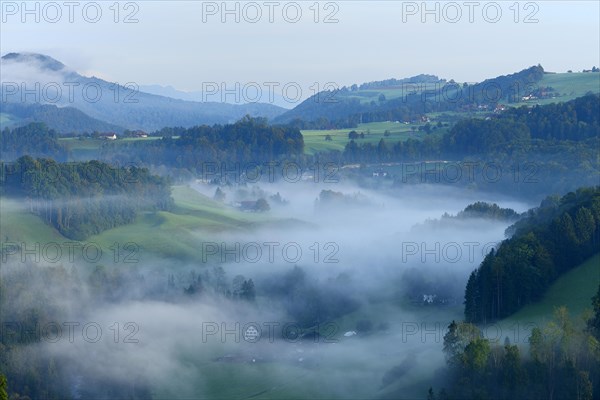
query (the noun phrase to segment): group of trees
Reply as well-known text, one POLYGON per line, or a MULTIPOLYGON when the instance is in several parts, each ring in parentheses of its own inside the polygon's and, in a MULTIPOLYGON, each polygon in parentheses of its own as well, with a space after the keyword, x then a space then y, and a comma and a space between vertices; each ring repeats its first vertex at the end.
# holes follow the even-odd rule
POLYGON ((47 223, 53 226, 67 237, 80 240, 107 229, 132 222, 135 218, 137 210, 146 209, 168 210, 172 204, 169 180, 151 174, 146 168, 128 167, 116 167, 97 161, 62 163, 49 159, 35 159, 29 156, 24 156, 11 163, 2 165, 2 192, 24 197, 30 211, 40 216, 47 223))
POLYGON ((263 119, 246 117, 234 124, 206 126, 198 126, 186 129, 180 128, 165 128, 155 134, 164 137, 159 140, 108 145, 103 148, 103 159, 140 162, 146 165, 161 165, 178 168, 187 168, 199 173, 207 163, 225 164, 228 170, 243 169, 248 165, 254 165, 281 160, 293 160, 303 155, 304 143, 302 135, 297 128, 270 125, 263 119))
POLYGON ((476 202, 469 205, 455 215, 444 213, 440 219, 427 219, 424 223, 415 225, 412 229, 414 231, 423 231, 426 229, 433 229, 446 227, 455 222, 470 219, 480 219, 501 221, 508 222, 514 222, 520 218, 520 214, 510 208, 502 208, 495 203, 480 202, 476 202))
POLYGON ((177 282, 174 274, 169 274, 168 281, 168 286, 171 290, 176 289, 183 284, 183 293, 190 296, 195 296, 202 295, 208 292, 214 295, 224 296, 234 300, 243 300, 251 302, 255 300, 256 296, 256 290, 255 285, 252 279, 247 279, 242 275, 236 275, 233 279, 231 285, 228 286, 225 271, 220 265, 211 269, 206 269, 201 273, 197 273, 192 270, 186 280, 179 276, 177 278, 177 282))
POLYGON ((583 327, 569 316, 568 310, 564 307, 556 308, 553 321, 542 327, 534 327, 528 339, 529 351, 525 355, 520 354, 523 348, 516 344, 511 344, 509 338, 505 338, 503 346, 496 344, 485 338, 477 326, 464 322, 451 322, 444 337, 444 349, 447 365, 446 375, 447 389, 441 389, 437 394, 430 387, 428 400, 463 399, 568 399, 589 400, 600 397, 600 332, 597 325, 600 320, 600 285, 598 291, 592 300, 592 315, 583 327))
POLYGON ((531 137, 535 139, 554 140, 569 140, 578 141, 600 136, 600 119, 598 95, 589 95, 564 103, 555 103, 542 106, 536 106, 532 108, 522 107, 507 110, 502 114, 501 119, 512 120, 525 124, 529 130, 531 137))
POLYGON ((325 282, 320 282, 313 278, 302 268, 296 266, 282 275, 273 276, 261 286, 265 295, 279 302, 296 324, 303 328, 310 328, 333 320, 358 309, 359 305, 358 301, 347 292, 348 276, 340 275, 336 279, 325 282))
POLYGON ((470 204, 457 214, 457 218, 484 218, 505 221, 515 220, 519 218, 519 214, 512 209, 508 208, 502 208, 495 203, 492 204, 481 201, 470 204))
POLYGON ((0 160, 5 161, 11 161, 24 155, 28 155, 34 157, 49 157, 59 161, 66 161, 69 152, 58 141, 59 135, 55 130, 49 129, 44 123, 32 123, 25 126, 12 129, 6 128, 0 132, 0 160))
POLYGON ((596 253, 600 242, 600 187, 579 189, 560 198, 550 197, 543 201, 539 208, 530 211, 526 217, 508 229, 514 233, 512 237, 502 242, 497 250, 492 250, 477 269, 470 274, 465 292, 465 319, 469 322, 487 322, 508 316, 527 304, 539 300, 549 286, 557 277, 576 266, 589 257, 596 253))

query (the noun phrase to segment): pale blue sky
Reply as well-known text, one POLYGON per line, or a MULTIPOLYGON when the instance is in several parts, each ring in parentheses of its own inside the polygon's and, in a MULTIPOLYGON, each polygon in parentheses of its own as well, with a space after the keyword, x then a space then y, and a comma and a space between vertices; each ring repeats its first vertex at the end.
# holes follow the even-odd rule
MULTIPOLYGON (((97 24, 86 22, 82 16, 82 7, 90 2, 82 1, 73 13, 75 22, 69 24, 67 8, 58 1, 63 17, 55 24, 46 20, 55 18, 51 6, 42 14, 45 2, 40 2, 40 23, 35 23, 33 15, 26 15, 27 23, 21 23, 22 9, 15 12, 12 6, 21 6, 21 2, 2 1, 2 17, 0 47, 1 53, 25 51, 48 54, 85 74, 94 74, 110 81, 170 85, 182 90, 202 90, 202 82, 297 82, 306 90, 313 83, 336 82, 339 86, 393 77, 400 78, 426 72, 459 81, 475 81, 516 71, 540 63, 549 71, 579 70, 600 64, 600 10, 598 1, 569 2, 543 1, 517 3, 520 9, 519 22, 515 24, 514 1, 498 2, 503 13, 498 23, 491 23, 484 20, 483 7, 488 9, 487 18, 494 18, 494 5, 482 0, 474 10, 474 23, 468 21, 468 7, 457 1, 463 16, 456 24, 445 20, 454 18, 456 9, 439 2, 441 21, 437 24, 431 14, 423 24, 420 8, 415 15, 403 15, 403 8, 408 12, 412 6, 421 7, 421 2, 336 1, 325 10, 326 2, 320 2, 319 24, 314 22, 314 1, 298 2, 303 16, 294 25, 283 18, 283 6, 288 7, 286 17, 294 18, 294 5, 282 0, 274 10, 274 23, 268 21, 268 6, 262 1, 256 1, 263 14, 259 23, 248 23, 243 17, 254 18, 256 8, 247 6, 245 15, 241 10, 249 2, 239 2, 241 23, 236 23, 230 14, 226 23, 221 22, 220 10, 214 15, 206 15, 203 23, 203 11, 213 6, 221 7, 221 2, 137 1, 137 24, 114 23, 114 11, 108 8, 115 2, 101 2, 102 16, 97 24), (324 15, 335 11, 337 23, 323 24, 324 15), (535 11, 536 23, 523 23, 526 15, 535 11)), ((121 1, 119 19, 135 9, 121 1)), ((90 5, 88 17, 93 18, 94 9, 90 5)), ((434 8, 434 2, 429 2, 427 7, 434 8)))

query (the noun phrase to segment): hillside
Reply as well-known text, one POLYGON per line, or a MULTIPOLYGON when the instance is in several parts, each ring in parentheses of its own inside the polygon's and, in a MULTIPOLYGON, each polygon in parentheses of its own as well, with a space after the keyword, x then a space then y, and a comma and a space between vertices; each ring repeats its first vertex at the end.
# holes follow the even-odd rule
POLYGON ((503 241, 499 246, 488 254, 478 268, 471 273, 465 289, 465 318, 467 322, 484 323, 508 317, 526 306, 542 299, 551 285, 585 260, 597 253, 598 243, 600 236, 600 187, 593 188, 581 188, 562 197, 552 196, 545 199, 538 207, 527 212, 526 217, 520 220, 507 230, 513 236, 503 241))
MULTIPOLYGON (((173 186, 174 208, 169 211, 141 212, 132 223, 103 231, 99 235, 94 235, 79 243, 90 243, 101 248, 104 258, 100 261, 112 266, 113 251, 111 247, 116 243, 122 246, 128 243, 134 243, 137 255, 141 261, 159 257, 173 258, 182 261, 198 261, 202 259, 202 249, 199 244, 205 241, 213 241, 214 233, 225 232, 236 232, 254 229, 261 226, 285 226, 302 223, 289 219, 275 219, 266 214, 245 213, 217 202, 201 194, 187 186, 173 186)), ((57 243, 61 245, 63 254, 69 254, 67 244, 72 241, 44 222, 42 218, 31 213, 23 207, 23 202, 16 197, 1 196, 0 201, 0 230, 3 242, 12 243, 26 243, 30 248, 35 243, 57 243)))
POLYGON ((91 117, 78 109, 73 107, 59 107, 49 104, 32 104, 10 103, 3 103, 2 106, 4 118, 0 119, 0 129, 17 127, 26 125, 35 122, 41 122, 46 124, 50 128, 62 133, 88 133, 96 131, 101 132, 121 132, 125 129, 120 126, 91 117))
POLYGON ((548 289, 540 301, 528 305, 509 317, 499 322, 500 324, 508 326, 517 323, 523 324, 530 323, 534 323, 539 326, 550 321, 553 317, 554 310, 559 307, 566 306, 572 316, 576 317, 584 312, 585 310, 590 309, 590 300, 596 292, 600 283, 600 254, 596 254, 578 266, 566 273, 554 282, 548 289))
POLYGON ((322 92, 308 99, 293 109, 277 117, 275 122, 294 123, 305 129, 324 129, 353 127, 361 123, 388 121, 416 122, 424 115, 443 112, 455 112, 467 115, 474 112, 482 111, 491 113, 505 107, 524 105, 546 104, 561 101, 568 101, 591 92, 600 94, 600 73, 545 73, 541 66, 534 66, 513 74, 491 78, 479 83, 457 83, 429 75, 423 75, 399 80, 394 79, 342 88, 338 91, 322 92))

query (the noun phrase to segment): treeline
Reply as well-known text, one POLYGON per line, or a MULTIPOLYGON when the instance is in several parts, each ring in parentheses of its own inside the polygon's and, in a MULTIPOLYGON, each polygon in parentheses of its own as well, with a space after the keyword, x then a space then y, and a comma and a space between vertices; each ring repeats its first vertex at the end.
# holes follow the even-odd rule
POLYGON ((550 197, 543 201, 539 207, 529 211, 527 217, 513 225, 508 231, 514 233, 512 237, 502 242, 498 249, 489 253, 478 268, 470 274, 465 291, 465 320, 469 322, 484 323, 509 316, 528 303, 540 300, 549 285, 560 276, 597 252, 600 241, 600 187, 579 189, 560 198, 550 197))
POLYGON ((66 161, 68 157, 68 151, 58 142, 59 134, 54 130, 49 128, 43 123, 32 123, 28 125, 12 129, 6 128, 0 132, 0 160, 5 161, 11 161, 21 156, 26 155, 34 157, 48 157, 60 161, 66 161))
POLYGON ((408 78, 398 79, 392 78, 380 81, 375 81, 364 83, 358 86, 352 85, 349 89, 353 91, 358 89, 362 90, 383 89, 388 89, 392 87, 397 87, 403 84, 412 83, 444 83, 446 80, 441 79, 437 76, 428 74, 421 74, 408 78))
POLYGON ((471 204, 466 207, 456 215, 456 218, 462 219, 467 218, 484 218, 503 221, 509 221, 519 219, 519 214, 511 208, 502 208, 495 203, 492 204, 480 201, 471 204))
POLYGON ((502 208, 495 203, 480 202, 476 202, 469 205, 455 215, 451 215, 447 213, 443 214, 440 219, 428 219, 423 222, 412 227, 412 231, 425 231, 425 229, 437 229, 452 226, 453 223, 471 219, 480 219, 501 221, 508 222, 514 222, 520 218, 520 214, 510 208, 502 208))
POLYGON ((188 128, 165 128, 152 135, 164 137, 159 140, 107 146, 103 147, 103 156, 108 159, 143 163, 147 165, 161 165, 178 168, 199 169, 206 163, 219 163, 224 162, 231 166, 236 163, 257 164, 280 160, 292 160, 303 155, 304 149, 304 144, 302 135, 298 129, 289 127, 268 125, 265 119, 247 117, 235 123, 227 125, 199 126, 188 128))
POLYGON ((45 222, 54 227, 66 237, 79 240, 117 226, 133 222, 137 212, 142 209, 168 210, 171 206, 170 185, 167 179, 153 175, 146 169, 133 166, 127 167, 115 167, 99 161, 60 163, 50 159, 35 159, 29 156, 24 156, 9 164, 2 164, 1 190, 5 193, 24 197, 26 205, 30 211, 40 216, 45 222))
POLYGON ((441 389, 437 393, 430 387, 427 400, 474 399, 567 399, 590 400, 600 398, 600 331, 597 326, 600 319, 600 285, 598 292, 592 300, 593 314, 582 328, 571 319, 565 306, 556 309, 553 321, 542 327, 534 327, 528 339, 529 345, 528 353, 521 355, 522 347, 516 344, 511 344, 507 336, 503 346, 496 344, 483 337, 482 332, 473 324, 452 321, 444 338, 444 349, 447 365, 445 380, 447 389, 441 389))

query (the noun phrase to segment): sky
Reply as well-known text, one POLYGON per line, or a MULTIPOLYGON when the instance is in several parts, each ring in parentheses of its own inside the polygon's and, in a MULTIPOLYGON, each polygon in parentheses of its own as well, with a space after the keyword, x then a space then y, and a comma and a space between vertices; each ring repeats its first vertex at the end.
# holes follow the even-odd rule
POLYGON ((82 74, 93 75, 118 83, 134 82, 140 85, 169 85, 183 91, 199 91, 212 82, 232 87, 235 83, 302 87, 304 97, 330 83, 341 86, 390 78, 401 78, 427 73, 462 82, 472 82, 518 71, 539 63, 548 71, 562 72, 589 69, 600 64, 600 3, 596 1, 474 2, 336 1, 331 2, 297 1, 216 2, 196 1, 74 2, 25 2, 1 1, 0 52, 36 52, 50 55, 82 74))

